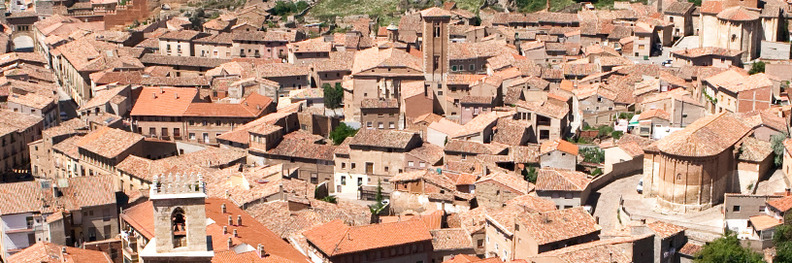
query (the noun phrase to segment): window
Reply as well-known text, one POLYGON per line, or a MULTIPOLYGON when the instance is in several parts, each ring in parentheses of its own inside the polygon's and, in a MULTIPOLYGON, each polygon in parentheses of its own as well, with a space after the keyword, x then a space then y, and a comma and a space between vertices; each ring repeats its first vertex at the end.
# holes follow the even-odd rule
POLYGON ((440 24, 438 23, 434 23, 434 37, 440 37, 441 35, 441 31, 440 24))
POLYGON ((378 129, 383 129, 384 128, 384 124, 381 122, 379 122, 378 125, 378 129))
POLYGON ((355 169, 356 168, 356 164, 355 163, 351 163, 351 169, 355 169))
POLYGON ((482 248, 483 246, 483 240, 477 240, 477 246, 478 248, 482 248))
POLYGON ((362 177, 358 177, 357 180, 357 186, 361 186, 363 183, 363 179, 362 177))
POLYGON ((195 133, 189 133, 189 140, 193 140, 197 139, 195 137, 195 133))
POLYGON ((341 176, 341 185, 346 185, 346 176, 341 176))
POLYGON ((470 64, 469 67, 469 71, 474 71, 475 69, 475 64, 470 64))
POLYGON ((385 172, 388 172, 389 171, 389 167, 387 166, 385 166, 384 169, 385 172))
POLYGON ((366 162, 368 163, 365 163, 365 173, 368 174, 373 174, 373 172, 374 164, 370 162, 366 162))
POLYGON ((759 208, 759 212, 764 212, 765 210, 765 206, 760 206, 759 208))
POLYGON ((733 212, 738 213, 740 212, 741 208, 740 206, 733 206, 733 212))
POLYGON ((369 121, 368 123, 367 121, 367 127, 369 128, 373 127, 372 124, 373 123, 369 121))
POLYGON ((342 169, 346 168, 346 163, 343 163, 342 161, 341 166, 342 169))
POLYGON ((312 173, 310 178, 310 182, 313 184, 317 184, 318 182, 318 174, 316 173, 312 173))
POLYGON ((419 163, 419 165, 421 168, 425 167, 426 163, 422 161, 419 163))
POLYGON ((413 167, 414 166, 414 162, 412 161, 408 161, 408 166, 413 167))
POLYGON ((395 125, 394 122, 389 122, 389 129, 395 129, 395 125))
POLYGON ((456 65, 452 65, 451 67, 451 71, 457 71, 457 66, 456 65))

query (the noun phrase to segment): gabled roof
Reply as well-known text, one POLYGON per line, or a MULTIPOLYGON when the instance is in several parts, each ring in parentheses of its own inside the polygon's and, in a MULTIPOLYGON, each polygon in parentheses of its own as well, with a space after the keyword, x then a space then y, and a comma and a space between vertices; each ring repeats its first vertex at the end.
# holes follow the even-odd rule
POLYGON ((401 49, 391 48, 381 49, 377 47, 374 47, 359 51, 355 55, 354 62, 352 68, 352 74, 356 74, 376 67, 399 68, 408 68, 422 72, 423 68, 422 63, 420 58, 412 55, 401 49))
POLYGON ((732 21, 752 21, 760 19, 760 13, 756 11, 749 10, 745 7, 741 6, 735 6, 726 9, 718 13, 717 17, 720 19, 732 21))
POLYGON ((409 132, 392 130, 368 129, 360 129, 350 142, 350 146, 360 146, 379 147, 388 148, 407 149, 410 145, 410 143, 418 138, 417 134, 409 132))
POLYGON ((444 9, 436 7, 430 7, 432 8, 425 9, 421 11, 420 10, 421 17, 448 17, 452 16, 452 13, 444 9))
POLYGON ((330 257, 369 250, 423 242, 432 240, 432 236, 429 231, 421 220, 411 220, 388 223, 374 224, 362 226, 347 226, 340 220, 335 220, 323 225, 318 226, 302 233, 312 245, 330 257))
POLYGON ((198 93, 197 89, 191 88, 149 87, 142 87, 139 95, 130 113, 130 116, 182 116, 191 104, 197 99, 198 93))
POLYGON ((79 263, 83 262, 100 263, 104 262, 109 263, 114 261, 105 253, 101 251, 58 245, 47 241, 40 241, 10 256, 7 260, 10 262, 25 262, 48 263, 79 263), (67 253, 61 253, 63 249, 67 253))
POLYGON ((663 239, 673 236, 682 232, 687 229, 684 227, 668 223, 661 221, 656 221, 645 225, 650 229, 659 237, 663 239))
POLYGON ((102 126, 102 127, 87 134, 77 142, 77 146, 81 148, 107 158, 114 158, 138 143, 144 140, 143 136, 139 134, 133 133, 118 129, 102 126))
POLYGON ((529 213, 522 217, 516 218, 525 226, 521 230, 529 234, 538 245, 548 244, 590 234, 599 232, 602 228, 598 225, 593 217, 581 207, 575 207, 575 208, 559 210, 542 213, 529 213))
POLYGON ((587 174, 580 172, 561 169, 547 168, 539 169, 536 186, 537 191, 584 191, 592 181, 587 174))
POLYGON ((558 150, 572 155, 578 155, 578 146, 569 142, 559 138, 554 140, 549 140, 542 143, 540 147, 540 154, 544 154, 550 152, 558 150))

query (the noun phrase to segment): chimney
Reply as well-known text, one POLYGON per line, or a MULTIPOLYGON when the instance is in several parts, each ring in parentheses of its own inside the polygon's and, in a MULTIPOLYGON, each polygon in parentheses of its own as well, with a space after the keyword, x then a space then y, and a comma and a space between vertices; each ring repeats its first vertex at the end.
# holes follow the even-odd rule
POLYGON ((224 235, 229 233, 228 232, 227 229, 228 231, 228 226, 223 226, 223 233, 224 235))
POLYGON ((237 229, 233 229, 233 235, 234 237, 238 237, 238 233, 237 229))
POLYGON ((258 243, 257 250, 258 254, 260 258, 263 258, 269 255, 265 252, 263 245, 259 244, 258 243))
POLYGON ((242 219, 241 215, 237 215, 237 225, 240 226, 242 225, 242 219))
POLYGON ((227 211, 226 206, 226 205, 227 204, 221 204, 221 210, 224 215, 227 211))
POLYGON ((160 87, 160 93, 163 93, 164 95, 164 88, 162 87, 160 87))
POLYGON ((233 225, 233 218, 230 214, 228 217, 228 225, 233 225))
POLYGON ((175 93, 175 99, 179 99, 179 94, 177 93, 175 93))
POLYGON ((229 237, 227 241, 228 247, 228 249, 232 249, 233 247, 233 241, 231 237, 229 237))
POLYGON ((784 192, 785 194, 785 196, 790 196, 792 193, 790 188, 785 188, 784 192))
POLYGON ((153 98, 156 99, 157 98, 156 93, 157 92, 152 92, 153 98))

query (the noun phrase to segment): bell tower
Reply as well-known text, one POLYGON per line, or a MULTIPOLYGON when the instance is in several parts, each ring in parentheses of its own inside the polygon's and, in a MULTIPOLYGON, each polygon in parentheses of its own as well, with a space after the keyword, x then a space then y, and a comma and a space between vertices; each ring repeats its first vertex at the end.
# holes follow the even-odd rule
POLYGON ((446 10, 436 7, 431 8, 420 11, 423 26, 422 37, 422 46, 425 77, 427 85, 432 85, 432 89, 436 89, 438 84, 444 83, 445 77, 449 69, 448 61, 449 35, 449 27, 451 13, 446 10))
POLYGON ((154 229, 155 238, 143 250, 140 255, 146 262, 206 262, 211 262, 214 253, 207 241, 206 229, 207 221, 205 207, 206 193, 202 175, 176 173, 165 175, 155 176, 150 188, 150 199, 153 205, 154 229))

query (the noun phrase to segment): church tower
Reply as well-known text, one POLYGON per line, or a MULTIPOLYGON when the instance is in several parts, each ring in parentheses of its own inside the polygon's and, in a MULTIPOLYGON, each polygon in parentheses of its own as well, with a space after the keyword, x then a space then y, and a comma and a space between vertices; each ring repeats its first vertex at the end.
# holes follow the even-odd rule
POLYGON ((449 47, 449 27, 451 13, 443 9, 436 7, 431 8, 420 11, 421 18, 423 22, 422 42, 423 60, 425 73, 425 77, 427 85, 431 85, 431 89, 439 90, 438 86, 444 82, 446 73, 448 75, 449 67, 448 49, 449 47))
POLYGON ((206 194, 202 175, 186 174, 177 173, 160 176, 155 176, 150 188, 150 199, 153 205, 154 229, 155 238, 144 249, 139 256, 146 262, 210 262, 214 254, 207 241, 206 227, 207 223, 205 204, 206 194))

